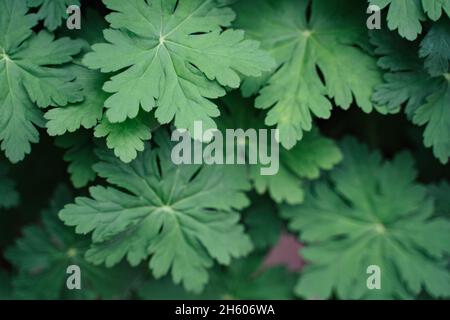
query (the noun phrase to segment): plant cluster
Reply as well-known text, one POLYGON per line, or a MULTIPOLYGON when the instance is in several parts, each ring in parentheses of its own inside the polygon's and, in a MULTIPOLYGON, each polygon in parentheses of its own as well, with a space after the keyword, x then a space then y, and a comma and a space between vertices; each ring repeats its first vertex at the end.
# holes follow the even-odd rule
POLYGON ((450 154, 450 0, 97 0, 0 0, 0 299, 297 299, 381 299, 450 298, 450 171, 448 165, 450 154), (261 176, 259 165, 175 165, 171 160, 171 131, 184 128, 192 133, 195 121, 201 121, 204 128, 275 128, 279 130, 280 168, 275 176, 261 176), (266 255, 286 232, 296 235, 303 246, 294 258, 305 260, 305 267, 295 271, 266 264, 266 255), (82 290, 68 290, 66 267, 77 264, 82 272, 82 290), (368 4, 382 8, 381 30, 369 30, 366 25, 368 4), (81 5, 81 30, 66 28, 67 6, 81 5), (367 288, 367 266, 378 265, 383 276, 380 290, 367 288))

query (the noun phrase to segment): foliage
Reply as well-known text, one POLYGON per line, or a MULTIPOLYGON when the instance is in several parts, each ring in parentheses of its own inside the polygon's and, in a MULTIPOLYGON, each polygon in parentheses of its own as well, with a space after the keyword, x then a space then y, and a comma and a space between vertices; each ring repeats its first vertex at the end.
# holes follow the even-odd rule
MULTIPOLYGON (((261 72, 270 70, 273 66, 272 58, 266 53, 258 49, 258 42, 244 39, 244 32, 228 28, 235 16, 231 9, 218 0, 205 1, 201 0, 153 2, 151 4, 138 0, 127 1, 113 0, 104 0, 105 5, 114 12, 106 16, 111 28, 104 31, 104 36, 107 43, 94 44, 92 53, 87 54, 83 61, 89 68, 98 69, 105 73, 121 71, 104 84, 103 90, 112 94, 105 102, 107 120, 112 123, 122 123, 129 119, 136 119, 140 109, 148 113, 156 108, 155 115, 161 124, 170 123, 174 118, 176 127, 192 130, 194 121, 203 121, 206 128, 216 127, 212 119, 220 114, 218 108, 211 100, 225 95, 224 87, 237 88, 240 83, 240 75, 251 76, 260 76, 261 72)), ((132 157, 123 160, 130 161, 132 157)))
POLYGON ((98 151, 100 161, 94 168, 98 174, 112 184, 127 190, 127 194, 115 188, 97 186, 90 189, 91 198, 77 198, 74 205, 68 205, 60 212, 60 217, 67 225, 76 226, 77 233, 84 234, 93 231, 92 239, 94 244, 85 257, 96 264, 105 262, 107 266, 114 266, 126 256, 131 265, 137 265, 151 254, 149 266, 156 277, 162 277, 170 271, 175 283, 182 282, 186 289, 199 292, 208 281, 207 268, 211 267, 213 260, 228 266, 232 258, 238 258, 250 252, 252 245, 239 222, 239 215, 234 211, 246 207, 249 203, 244 193, 250 186, 240 168, 236 167, 187 165, 177 166, 171 162, 170 155, 171 148, 166 135, 161 135, 156 138, 159 148, 151 148, 148 144, 146 149, 136 160, 126 165, 109 152, 98 151))
POLYGON ((399 34, 403 37, 409 40, 415 40, 422 31, 422 27, 421 23, 428 18, 434 21, 438 20, 441 16, 446 14, 450 16, 450 0, 373 0, 369 0, 370 3, 378 6, 382 9, 388 7, 388 14, 387 18, 388 22, 388 26, 390 30, 394 30, 398 29, 399 34))
POLYGON ((84 255, 89 245, 89 241, 75 235, 60 222, 56 215, 64 204, 70 201, 72 197, 66 187, 60 186, 55 192, 49 208, 42 213, 43 226, 28 226, 23 229, 23 237, 17 240, 16 244, 6 250, 5 256, 18 270, 18 276, 12 281, 15 289, 15 297, 23 299, 56 299, 61 297, 68 298, 98 298, 99 294, 102 298, 125 297, 128 293, 128 287, 134 275, 128 268, 117 268, 109 270, 96 267, 91 265, 85 261, 84 255), (84 286, 83 291, 65 291, 66 279, 65 269, 70 265, 78 265, 83 272, 84 286))
POLYGON ((363 50, 367 45, 367 38, 361 36, 366 33, 362 2, 350 0, 345 7, 340 0, 322 1, 311 1, 311 17, 307 17, 308 1, 283 0, 279 1, 265 0, 258 4, 259 9, 255 13, 254 8, 255 2, 251 0, 239 2, 237 6, 238 18, 237 25, 244 29, 251 37, 261 41, 263 48, 268 50, 277 60, 277 68, 275 72, 261 79, 251 79, 244 88, 244 94, 259 92, 255 102, 256 108, 269 109, 265 122, 269 126, 276 125, 280 132, 280 138, 284 147, 291 149, 303 136, 303 131, 311 131, 314 116, 326 119, 330 118, 333 105, 331 98, 341 108, 348 109, 354 100, 364 112, 372 112, 374 105, 371 100, 371 94, 375 85, 381 83, 381 74, 377 68, 375 59, 363 50))
POLYGON ((450 156, 450 112, 448 107, 450 99, 450 78, 449 73, 450 53, 450 19, 435 24, 424 38, 421 43, 412 43, 400 39, 397 35, 384 32, 376 32, 372 34, 372 41, 376 47, 376 53, 380 55, 379 66, 388 71, 385 76, 386 82, 378 86, 374 95, 376 101, 393 111, 406 103, 405 111, 409 119, 416 125, 425 126, 424 137, 424 143, 426 147, 432 147, 435 155, 443 164, 447 163, 450 156))
MULTIPOLYGON (((0 299, 381 299, 450 298, 450 165, 450 0, 101 0, 0 0, 0 299), (195 121, 202 121, 203 129, 279 130, 270 146, 279 146, 279 171, 273 176, 261 176, 262 163, 241 165, 175 164, 170 158, 175 144, 169 133, 182 128, 192 133, 195 121), (307 265, 294 273, 283 266, 268 266, 268 255, 287 231, 298 236, 300 251, 293 256, 307 265), (78 265, 82 273, 82 290, 69 290, 66 285, 68 266, 78 265), (67 29, 67 6, 81 5, 81 30, 67 29), (381 7, 381 30, 367 30, 368 5, 381 7), (381 267, 381 290, 369 290, 367 268, 372 265, 381 267)), ((242 139, 236 145, 253 148, 251 139, 242 139)))
POLYGON ((310 245, 302 251, 303 256, 312 262, 302 276, 296 288, 296 293, 307 298, 328 298, 335 290, 339 297, 350 299, 361 298, 410 298, 420 293, 423 287, 432 297, 447 297, 450 291, 450 276, 442 258, 449 254, 450 230, 450 220, 434 217, 433 198, 429 197, 425 187, 415 182, 416 174, 411 156, 407 153, 401 153, 390 161, 383 161, 378 152, 371 152, 351 138, 341 143, 345 161, 330 176, 330 181, 323 181, 312 185, 303 204, 295 207, 287 207, 282 210, 282 215, 290 221, 290 228, 301 232, 301 239, 310 245), (381 290, 371 291, 366 286, 366 268, 371 265, 380 266, 384 278, 381 290), (342 277, 342 270, 346 270, 346 276, 342 277))

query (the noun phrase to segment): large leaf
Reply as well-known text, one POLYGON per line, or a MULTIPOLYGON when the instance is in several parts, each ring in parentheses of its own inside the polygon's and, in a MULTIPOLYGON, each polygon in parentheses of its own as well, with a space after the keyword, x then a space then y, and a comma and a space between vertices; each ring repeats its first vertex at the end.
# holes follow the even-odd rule
POLYGON ((53 105, 64 105, 82 100, 81 87, 72 81, 75 77, 72 73, 65 69, 58 68, 57 66, 71 61, 73 56, 80 52, 83 42, 64 38, 55 40, 53 35, 44 30, 35 35, 31 28, 35 26, 37 22, 36 15, 27 15, 27 9, 24 1, 7 0, 0 0, 0 28, 1 32, 0 37, 0 134, 1 148, 12 162, 17 162, 23 159, 25 154, 29 153, 31 148, 30 143, 37 143, 39 136, 35 126, 43 126, 43 120, 40 112, 34 105, 43 108, 53 105))
POLYGON ((250 37, 261 41, 263 48, 268 50, 276 59, 278 66, 277 71, 259 79, 251 79, 244 87, 244 94, 256 93, 261 85, 264 85, 256 100, 256 108, 269 109, 265 123, 269 126, 277 126, 280 130, 280 140, 284 147, 291 148, 303 137, 303 132, 312 130, 313 116, 329 119, 333 105, 331 98, 341 108, 348 109, 354 100, 364 112, 370 112, 374 108, 371 98, 373 88, 382 80, 375 59, 362 49, 367 47, 366 34, 367 30, 364 22, 365 8, 362 1, 346 1, 344 6, 340 0, 266 0, 262 1, 250 0, 241 0, 236 7, 238 16, 237 25, 246 31, 250 37), (307 14, 310 5, 311 17, 307 14))
POLYGON ((445 257, 450 254, 450 220, 440 217, 434 217, 433 199, 429 196, 425 187, 415 182, 417 174, 414 168, 411 156, 405 153, 400 154, 391 161, 383 161, 379 153, 370 151, 364 146, 349 138, 343 143, 344 163, 331 174, 331 180, 313 184, 307 195, 303 205, 283 208, 282 215, 290 220, 290 228, 300 232, 301 239, 308 244, 300 253, 311 263, 306 268, 296 288, 296 293, 300 296, 310 298, 326 298, 335 293, 342 299, 376 298, 411 298, 417 295, 424 289, 433 297, 450 297, 450 272, 445 266, 445 257), (373 265, 380 267, 381 273, 381 289, 371 290, 367 286, 367 268, 373 265))
POLYGON ((314 180, 319 178, 322 170, 330 170, 342 160, 342 155, 336 143, 332 140, 322 136, 316 129, 304 135, 306 136, 293 148, 290 151, 283 148, 280 151, 280 167, 278 173, 272 176, 264 176, 260 174, 260 166, 252 166, 250 169, 250 175, 258 192, 263 193, 267 191, 274 200, 279 203, 285 202, 291 204, 298 204, 302 202, 304 198, 304 184, 309 180, 314 180))
POLYGON ((103 72, 119 72, 105 83, 104 90, 113 94, 104 102, 107 109, 106 116, 110 122, 116 123, 135 118, 141 109, 147 112, 156 108, 155 115, 159 122, 165 124, 175 119, 175 125, 179 128, 193 129, 194 121, 203 121, 205 128, 216 127, 212 118, 219 115, 218 107, 210 100, 225 95, 225 87, 239 87, 241 75, 257 76, 273 67, 273 61, 267 54, 260 50, 256 41, 244 40, 244 32, 229 28, 236 14, 219 0, 180 0, 156 1, 134 0, 129 1, 113 0, 104 0, 105 5, 114 12, 106 17, 111 27, 103 32, 107 43, 95 44, 92 53, 87 54, 83 61, 90 68, 99 69, 103 72))
POLYGON ((92 232, 93 247, 87 252, 87 259, 97 264, 104 263, 108 266, 114 266, 126 256, 131 265, 137 265, 146 258, 150 257, 149 267, 157 278, 165 276, 170 270, 175 283, 182 282, 185 288, 192 291, 200 291, 208 281, 207 269, 212 266, 214 259, 221 264, 228 265, 232 258, 246 255, 253 248, 250 240, 239 223, 240 216, 232 209, 241 209, 249 204, 244 192, 250 187, 242 167, 222 166, 174 165, 170 159, 171 151, 167 135, 161 135, 156 137, 160 148, 151 149, 150 144, 131 164, 125 164, 109 152, 98 152, 101 162, 94 167, 98 174, 125 191, 112 187, 94 187, 90 189, 91 198, 77 198, 74 204, 68 205, 60 212, 60 217, 67 225, 76 226, 76 233, 85 234, 92 232))

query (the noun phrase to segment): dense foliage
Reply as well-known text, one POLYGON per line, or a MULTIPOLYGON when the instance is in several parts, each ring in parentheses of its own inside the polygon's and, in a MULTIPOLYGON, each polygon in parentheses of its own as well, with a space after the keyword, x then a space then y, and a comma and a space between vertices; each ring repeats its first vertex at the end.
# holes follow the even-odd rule
POLYGON ((450 166, 450 0, 97 0, 0 0, 0 299, 357 299, 450 298, 450 166), (202 121, 204 129, 279 128, 280 164, 277 175, 261 176, 260 165, 173 164, 170 132, 177 128, 194 132, 194 122, 202 121), (305 267, 294 269, 268 261, 267 254, 276 250, 292 259, 305 261, 305 267), (67 266, 78 265, 82 272, 82 290, 69 290, 66 286, 67 266), (81 30, 66 28, 67 6, 81 5, 81 30), (381 267, 382 289, 370 290, 366 284, 370 264, 381 267), (381 7, 381 29, 369 30, 366 23, 369 4, 381 7), (276 244, 288 233, 298 236, 300 251, 289 253, 276 244))

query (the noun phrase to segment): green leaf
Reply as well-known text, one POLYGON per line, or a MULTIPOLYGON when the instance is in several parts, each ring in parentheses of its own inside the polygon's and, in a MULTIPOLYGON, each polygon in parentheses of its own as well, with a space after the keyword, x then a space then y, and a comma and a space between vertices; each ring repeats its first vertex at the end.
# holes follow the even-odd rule
POLYGON ((426 15, 431 19, 435 21, 441 17, 444 10, 450 17, 450 0, 369 0, 370 4, 379 6, 382 10, 383 9, 389 6, 388 17, 387 15, 388 26, 390 30, 397 30, 401 36, 409 40, 415 40, 422 31, 422 27, 421 22, 426 19, 426 15))
POLYGON ((421 43, 421 47, 419 52, 421 57, 426 57, 425 66, 426 68, 432 76, 439 76, 450 71, 450 19, 446 19, 440 21, 433 25, 431 29, 421 43))
POLYGON ((319 134, 317 130, 307 133, 304 137, 295 147, 290 150, 280 149, 280 170, 275 176, 264 176, 260 174, 259 166, 252 166, 250 169, 250 175, 256 189, 261 194, 268 191, 273 200, 279 203, 285 202, 291 204, 298 204, 302 202, 304 198, 304 189, 303 185, 305 180, 314 180, 319 178, 322 170, 330 170, 342 160, 342 155, 338 147, 333 140, 324 137, 319 134))
MULTIPOLYGON (((62 135, 68 132, 73 133, 81 128, 90 129, 96 126, 103 115, 104 102, 108 98, 108 94, 102 91, 103 84, 107 80, 109 76, 97 71, 90 70, 79 61, 79 55, 74 62, 66 68, 76 76, 76 83, 80 85, 83 89, 84 100, 80 102, 68 106, 55 108, 45 113, 45 117, 48 121, 46 126, 49 134, 53 136, 62 135)), ((64 35, 81 38, 85 41, 82 52, 83 55, 91 50, 91 45, 96 42, 103 40, 102 33, 102 28, 106 27, 106 23, 102 17, 95 11, 88 9, 83 24, 84 27, 80 30, 64 30, 60 33, 64 35)))
POLYGON ((0 0, 0 29, 5 31, 0 36, 0 134, 1 148, 12 162, 22 161, 24 157, 31 149, 30 143, 38 143, 39 136, 35 126, 43 127, 43 121, 41 113, 35 106, 35 104, 41 108, 58 105, 64 105, 82 100, 81 88, 73 82, 74 76, 68 70, 59 68, 57 66, 71 61, 73 56, 80 52, 83 41, 77 41, 66 38, 55 40, 53 35, 45 31, 34 34, 31 28, 35 26, 37 21, 35 15, 27 15, 27 9, 24 1, 6 0, 0 0))
POLYGON ((145 146, 145 141, 150 140, 152 136, 151 129, 154 125, 154 118, 150 114, 142 113, 133 119, 128 119, 121 123, 112 123, 105 117, 103 117, 102 121, 95 129, 94 137, 101 138, 106 137, 106 140, 108 148, 113 149, 116 156, 120 158, 123 162, 128 163, 135 159, 139 152, 143 151, 145 146))
POLYGON ((450 73, 447 77, 442 77, 440 85, 433 88, 435 92, 427 98, 424 104, 417 109, 413 117, 413 122, 420 126, 426 125, 424 133, 424 143, 426 147, 433 147, 433 151, 436 157, 444 164, 448 163, 448 159, 450 156, 450 94, 450 73))
POLYGON ((19 201, 19 195, 16 189, 16 182, 9 177, 8 173, 9 169, 8 165, 0 160, 0 208, 10 208, 18 205, 19 201))
POLYGON ((127 268, 117 268, 110 270, 94 266, 86 262, 83 257, 89 245, 89 240, 76 235, 59 221, 57 214, 64 204, 69 202, 73 199, 66 187, 59 187, 55 193, 49 208, 42 213, 42 226, 38 225, 29 226, 23 229, 23 235, 14 245, 6 250, 5 256, 19 272, 13 281, 15 295, 21 299, 58 299, 67 298, 71 299, 78 298, 117 298, 126 296, 128 293, 127 289, 135 276, 133 272, 127 268), (82 290, 68 290, 66 286, 67 275, 65 270, 71 265, 78 265, 81 271, 82 290))
POLYGON ((376 5, 383 9, 389 5, 388 17, 387 15, 388 26, 390 30, 394 30, 398 29, 399 34, 403 37, 409 40, 415 40, 422 31, 421 21, 425 21, 425 15, 421 6, 421 0, 368 0, 372 5, 376 5))
POLYGON ((46 125, 48 133, 50 136, 62 135, 68 132, 72 133, 81 128, 89 129, 94 127, 102 117, 104 102, 107 99, 108 95, 102 91, 103 84, 107 77, 100 72, 90 70, 83 66, 74 64, 68 67, 67 70, 76 76, 76 83, 82 86, 83 90, 84 100, 78 103, 69 105, 65 107, 54 108, 45 113, 45 117, 48 121, 46 125))
POLYGON ((92 233, 93 246, 87 253, 87 259, 96 264, 104 263, 108 266, 114 266, 126 256, 131 265, 137 265, 150 256, 149 266, 155 277, 159 278, 171 272, 174 283, 183 283, 186 290, 200 292, 209 279, 207 269, 211 267, 214 260, 227 266, 232 259, 248 254, 252 248, 250 240, 239 223, 240 216, 232 209, 241 209, 249 204, 244 192, 250 188, 243 170, 239 167, 185 165, 175 167, 170 158, 171 151, 167 134, 155 137, 160 147, 152 150, 148 144, 143 152, 131 164, 125 164, 109 152, 102 151, 98 153, 101 160, 94 168, 99 175, 127 192, 111 187, 94 187, 90 189, 91 198, 77 198, 75 204, 67 205, 60 213, 61 218, 68 226, 76 226, 76 232, 82 234, 92 233))
POLYGON ((91 133, 87 131, 77 131, 76 133, 63 135, 56 138, 56 145, 67 150, 64 156, 65 161, 69 162, 68 171, 70 175, 73 185, 77 188, 85 187, 90 182, 96 178, 96 174, 92 167, 98 160, 94 150, 96 146, 93 140, 91 133))
MULTIPOLYGON (((59 135, 69 132, 74 132, 82 127, 88 129, 95 127, 95 131, 94 136, 100 138, 106 137, 107 146, 114 151, 116 155, 123 161, 128 163, 135 159, 138 151, 144 150, 144 141, 151 140, 151 128, 155 126, 155 121, 152 116, 142 113, 133 119, 128 119, 121 123, 111 123, 103 113, 104 103, 110 95, 102 90, 103 84, 111 76, 108 74, 103 74, 99 71, 90 70, 82 65, 75 64, 69 67, 77 77, 76 81, 83 86, 83 93, 85 98, 82 102, 65 107, 56 108, 49 111, 45 114, 45 118, 49 120, 47 124, 48 131, 50 135, 59 135)), ((103 26, 103 20, 94 12, 88 10, 86 20, 86 28, 79 32, 79 36, 89 40, 90 44, 102 40, 100 27, 103 26)), ((83 186, 89 181, 85 178, 92 177, 96 177, 91 168, 90 170, 83 170, 85 177, 81 181, 79 177, 76 186, 83 186)), ((84 152, 89 154, 87 163, 96 158, 92 156, 90 151, 86 150, 84 152)), ((80 153, 77 157, 81 160, 83 155, 80 153)), ((91 51, 90 45, 86 51, 91 51)))
MULTIPOLYGON (((336 105, 347 110, 354 101, 365 112, 371 112, 374 107, 371 98, 373 88, 383 80, 374 59, 361 48, 367 48, 365 37, 367 31, 364 19, 365 8, 360 1, 348 1, 342 6, 342 1, 302 0, 266 0, 262 1, 246 0, 238 3, 236 10, 238 15, 237 26, 243 29, 253 38, 261 41, 263 48, 267 50, 275 57, 278 66, 277 71, 270 75, 256 100, 256 108, 269 109, 265 122, 269 126, 276 126, 280 131, 280 141, 284 147, 290 149, 303 137, 303 132, 312 130, 313 116, 325 119, 331 118, 332 98, 336 105), (311 17, 306 13, 311 4, 311 17)), ((258 92, 260 82, 256 84, 248 84, 246 92, 258 92)))
POLYGON ((44 25, 48 30, 53 31, 59 27, 67 17, 66 11, 69 6, 74 5, 80 6, 79 0, 27 0, 27 5, 34 8, 37 7, 39 8, 37 14, 39 20, 44 20, 44 25))
POLYGON ((93 45, 93 52, 86 55, 83 61, 88 67, 106 72, 119 72, 102 88, 113 95, 104 102, 107 109, 106 116, 110 122, 116 123, 135 118, 141 109, 147 112, 156 108, 155 115, 160 123, 165 124, 175 119, 175 125, 179 128, 193 129, 194 121, 203 121, 205 129, 216 127, 212 118, 219 116, 218 107, 210 100, 225 95, 225 87, 239 87, 241 75, 257 76, 273 67, 273 61, 266 53, 260 50, 256 41, 244 40, 244 32, 237 30, 228 29, 235 15, 232 10, 217 0, 169 0, 165 2, 136 0, 127 1, 113 0, 104 0, 105 5, 114 12, 106 17, 112 28, 103 31, 107 43, 93 45))
MULTIPOLYGON (((386 32, 379 31, 371 34, 372 43, 377 47, 376 53, 380 55, 379 65, 387 70, 385 77, 385 83, 378 86, 374 95, 374 100, 381 105, 385 105, 390 109, 396 109, 406 103, 405 111, 413 123, 420 126, 425 126, 424 137, 424 143, 426 147, 432 147, 434 155, 445 165, 450 155, 450 110, 449 106, 450 96, 450 73, 442 73, 438 76, 432 77, 426 72, 421 61, 417 58, 418 46, 401 39, 397 36, 386 32), (403 57, 403 62, 396 64, 400 59, 399 53, 405 51, 415 52, 416 56, 410 54, 403 57), (402 47, 401 52, 397 49, 402 47)), ((439 43, 434 46, 439 47, 439 43)))
MULTIPOLYGON (((261 194, 268 192, 272 199, 278 203, 285 202, 292 204, 297 204, 302 202, 304 197, 303 184, 298 178, 313 180, 319 178, 320 174, 322 170, 329 170, 342 160, 342 155, 337 146, 333 141, 320 135, 319 131, 315 129, 306 134, 303 140, 290 150, 279 148, 279 170, 277 174, 270 176, 265 176, 261 175, 262 164, 249 165, 249 176, 257 192, 261 194)), ((230 94, 222 99, 223 105, 225 111, 219 120, 219 127, 224 134, 227 129, 263 129, 270 130, 265 127, 263 117, 259 111, 251 107, 248 101, 234 94, 230 94)), ((258 141, 258 146, 259 150, 266 141, 258 141)), ((249 150, 249 141, 246 141, 246 146, 249 150)))
POLYGON ((422 4, 424 11, 428 14, 429 18, 433 20, 434 21, 438 20, 442 15, 444 11, 449 17, 450 15, 450 0, 422 0, 422 4))
POLYGON ((341 299, 382 298, 411 298, 418 295, 423 288, 433 297, 450 297, 450 274, 445 265, 445 258, 450 252, 450 220, 433 217, 434 210, 432 198, 428 196, 426 188, 415 181, 417 175, 410 155, 405 153, 400 154, 390 161, 384 161, 378 152, 373 152, 353 139, 347 139, 342 145, 345 161, 330 175, 330 181, 324 181, 313 184, 307 194, 304 205, 282 208, 282 215, 290 220, 290 228, 300 232, 301 238, 307 245, 300 253, 311 263, 306 268, 296 288, 296 293, 300 296, 310 298, 328 298, 335 292, 341 299), (369 276, 366 271, 370 265, 378 265, 381 270, 381 290, 369 290, 365 283, 369 276))

